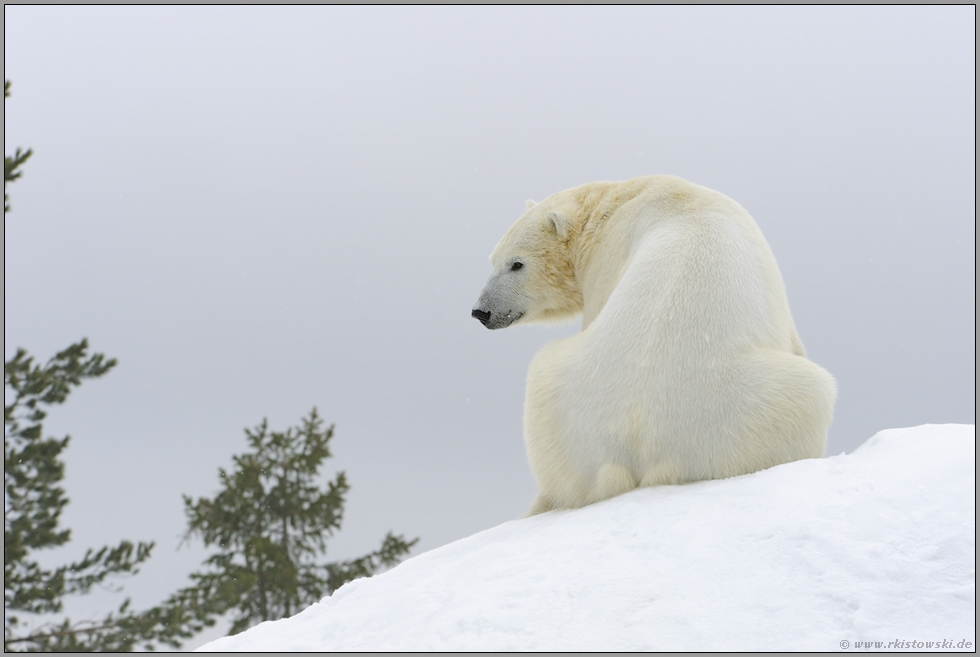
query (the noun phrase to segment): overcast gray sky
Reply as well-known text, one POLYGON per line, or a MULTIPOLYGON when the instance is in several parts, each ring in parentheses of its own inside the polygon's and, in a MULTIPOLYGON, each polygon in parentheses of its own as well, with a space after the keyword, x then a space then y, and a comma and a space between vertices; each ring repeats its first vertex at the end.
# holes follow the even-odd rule
MULTIPOLYGON (((416 554, 516 517, 527 509, 535 492, 521 437, 524 375, 535 350, 579 326, 518 327, 490 333, 468 314, 490 271, 488 255, 527 200, 591 181, 669 172, 728 194, 753 214, 777 257, 807 355, 837 377, 839 395, 827 453, 850 451, 884 428, 975 420, 975 7, 661 8, 5 7, 5 77, 14 83, 5 107, 5 149, 34 148, 22 179, 8 188, 13 209, 4 222, 4 355, 22 346, 42 360, 82 337, 120 363, 105 379, 86 383, 49 417, 48 433, 69 434, 66 523, 75 532, 64 558, 121 538, 158 541, 145 572, 124 584, 137 606, 153 605, 181 585, 206 554, 198 547, 175 550, 185 524, 181 495, 213 495, 219 469, 246 448, 243 430, 267 418, 276 430, 296 424, 315 405, 337 428, 327 472, 346 470, 352 486, 344 527, 331 544, 330 558, 354 557, 377 547, 388 529, 421 539, 416 554)), ((105 595, 72 607, 85 613, 109 609, 105 595)))

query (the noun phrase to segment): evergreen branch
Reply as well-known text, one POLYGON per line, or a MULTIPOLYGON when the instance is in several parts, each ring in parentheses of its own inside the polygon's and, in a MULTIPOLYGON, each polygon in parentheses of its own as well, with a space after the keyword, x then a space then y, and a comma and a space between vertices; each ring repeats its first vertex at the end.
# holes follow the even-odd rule
MULTIPOLYGON (((6 188, 7 184, 14 181, 20 177, 22 173, 19 169, 30 157, 34 153, 30 148, 23 152, 20 148, 16 148, 14 156, 9 156, 5 155, 4 180, 4 211, 5 215, 11 208, 8 202, 8 196, 6 192, 6 188)), ((11 84, 9 80, 5 80, 4 91, 4 98, 9 98, 11 84)))
POLYGON ((357 559, 327 565, 327 587, 331 593, 350 581, 363 577, 369 577, 384 569, 394 566, 406 555, 410 552, 411 548, 418 542, 419 538, 415 538, 411 541, 406 541, 403 536, 396 536, 390 532, 386 536, 380 549, 357 559))

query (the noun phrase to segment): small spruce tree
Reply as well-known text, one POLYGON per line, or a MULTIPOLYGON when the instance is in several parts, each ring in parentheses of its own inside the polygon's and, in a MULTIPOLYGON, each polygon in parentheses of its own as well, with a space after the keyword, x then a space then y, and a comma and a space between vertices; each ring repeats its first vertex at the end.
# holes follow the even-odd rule
POLYGON ((318 557, 326 553, 326 540, 341 526, 345 496, 350 489, 343 471, 323 489, 317 482, 320 465, 330 456, 329 445, 334 427, 325 428, 315 408, 299 425, 282 432, 269 431, 266 420, 245 434, 252 451, 233 457, 234 468, 230 471, 219 469, 220 492, 212 499, 184 497, 188 526, 185 538, 200 537, 206 546, 215 546, 220 550, 206 560, 207 570, 190 575, 196 584, 176 594, 184 608, 197 608, 203 614, 234 613, 231 635, 260 622, 288 617, 324 597, 352 579, 368 576, 398 563, 417 541, 388 533, 378 550, 355 560, 322 564, 318 557))

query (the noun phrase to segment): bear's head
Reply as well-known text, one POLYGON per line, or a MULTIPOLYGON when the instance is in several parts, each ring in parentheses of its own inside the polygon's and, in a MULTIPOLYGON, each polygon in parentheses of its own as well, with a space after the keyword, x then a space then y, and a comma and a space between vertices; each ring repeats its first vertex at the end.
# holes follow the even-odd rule
POLYGON ((508 231, 489 257, 494 269, 471 314, 489 329, 505 328, 516 322, 559 321, 570 318, 582 310, 582 294, 575 276, 574 254, 578 228, 575 205, 556 195, 538 204, 528 200, 526 212, 508 231))

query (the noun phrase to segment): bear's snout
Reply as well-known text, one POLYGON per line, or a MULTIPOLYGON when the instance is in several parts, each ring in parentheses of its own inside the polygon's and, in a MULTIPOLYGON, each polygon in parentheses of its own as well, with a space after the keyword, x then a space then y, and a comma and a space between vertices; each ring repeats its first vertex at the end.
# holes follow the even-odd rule
POLYGON ((489 321, 491 317, 491 313, 487 312, 477 309, 473 309, 471 315, 473 317, 478 319, 485 327, 489 321))

